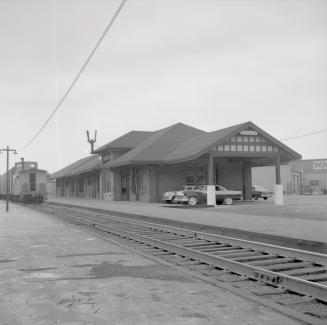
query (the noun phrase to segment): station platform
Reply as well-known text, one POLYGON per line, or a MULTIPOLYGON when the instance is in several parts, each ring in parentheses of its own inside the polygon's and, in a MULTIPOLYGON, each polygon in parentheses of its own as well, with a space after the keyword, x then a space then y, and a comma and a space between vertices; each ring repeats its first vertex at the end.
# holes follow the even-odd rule
POLYGON ((128 325, 153 325, 157 324, 164 325, 209 325, 264 324, 268 325, 281 324, 295 325, 300 323, 269 309, 225 291, 217 287, 191 277, 159 262, 141 256, 123 247, 66 223, 55 217, 18 205, 11 204, 9 212, 5 212, 5 203, 0 200, 0 289, 1 293, 0 304, 0 325, 42 325, 49 324, 72 325, 105 325, 109 324, 128 325))
POLYGON ((49 198, 48 202, 63 204, 73 205, 109 211, 115 213, 128 214, 163 219, 167 219, 184 223, 238 230, 244 232, 250 232, 280 237, 293 238, 295 241, 300 240, 322 243, 326 246, 327 242, 327 196, 285 196, 284 200, 285 204, 281 206, 274 205, 272 199, 265 201, 236 202, 231 206, 219 205, 215 207, 203 207, 191 208, 186 206, 176 205, 177 206, 160 203, 151 203, 124 201, 111 201, 95 200, 72 198, 61 198, 55 197, 49 198))

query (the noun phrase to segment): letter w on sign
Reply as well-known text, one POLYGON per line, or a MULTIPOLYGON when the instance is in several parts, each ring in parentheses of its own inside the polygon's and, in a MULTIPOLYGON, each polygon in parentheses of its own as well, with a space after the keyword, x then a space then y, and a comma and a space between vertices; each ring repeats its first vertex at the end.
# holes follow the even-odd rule
POLYGON ((313 161, 313 169, 316 170, 327 170, 327 160, 323 160, 325 161, 313 161))

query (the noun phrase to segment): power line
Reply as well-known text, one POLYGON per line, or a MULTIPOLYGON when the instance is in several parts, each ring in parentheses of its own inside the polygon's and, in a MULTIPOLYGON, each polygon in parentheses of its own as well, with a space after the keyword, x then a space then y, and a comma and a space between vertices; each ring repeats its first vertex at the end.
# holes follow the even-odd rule
POLYGON ((23 147, 19 150, 21 151, 25 149, 34 142, 34 141, 40 134, 45 128, 48 124, 49 122, 61 106, 71 91, 74 86, 77 82, 91 59, 103 40, 113 24, 123 7, 127 1, 128 0, 123 0, 117 9, 115 13, 96 44, 84 63, 72 82, 55 108, 44 123, 31 140, 23 147))
POLYGON ((323 129, 318 131, 317 131, 306 134, 301 135, 288 138, 281 139, 281 141, 291 140, 292 139, 296 139, 312 135, 320 133, 325 132, 327 131, 327 129, 323 129))

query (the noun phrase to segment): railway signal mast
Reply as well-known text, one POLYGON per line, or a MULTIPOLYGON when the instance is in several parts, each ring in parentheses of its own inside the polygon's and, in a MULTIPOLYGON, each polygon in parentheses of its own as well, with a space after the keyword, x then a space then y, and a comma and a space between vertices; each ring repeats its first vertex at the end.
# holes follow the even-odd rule
POLYGON ((0 149, 0 153, 4 151, 8 152, 7 153, 7 166, 6 183, 6 210, 8 213, 9 209, 9 175, 9 152, 14 152, 12 153, 17 154, 16 150, 14 149, 10 149, 8 145, 5 149, 0 149))
POLYGON ((97 134, 97 130, 94 131, 94 138, 92 139, 90 139, 89 133, 88 129, 86 132, 87 136, 87 141, 90 143, 91 147, 91 154, 95 153, 94 152, 94 144, 96 141, 97 134))

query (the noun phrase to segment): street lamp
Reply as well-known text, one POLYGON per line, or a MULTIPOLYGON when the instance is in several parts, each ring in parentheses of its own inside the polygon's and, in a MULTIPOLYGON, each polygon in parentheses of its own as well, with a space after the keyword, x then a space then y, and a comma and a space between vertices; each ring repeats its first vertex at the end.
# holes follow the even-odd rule
POLYGON ((15 149, 10 149, 8 145, 5 149, 0 149, 0 154, 2 151, 6 151, 7 153, 7 170, 6 181, 7 179, 6 188, 6 210, 8 213, 9 209, 9 153, 10 151, 14 153, 14 154, 18 154, 17 153, 15 149))

